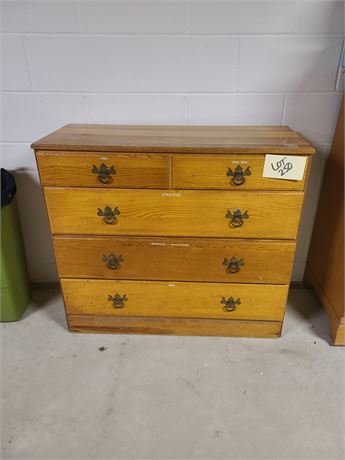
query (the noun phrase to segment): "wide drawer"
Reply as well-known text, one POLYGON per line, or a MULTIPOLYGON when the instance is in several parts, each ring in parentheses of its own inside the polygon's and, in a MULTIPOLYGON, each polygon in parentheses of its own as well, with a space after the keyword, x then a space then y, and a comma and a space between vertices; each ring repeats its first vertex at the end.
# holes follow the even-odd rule
POLYGON ((131 334, 158 334, 175 335, 198 336, 220 336, 243 337, 272 338, 280 337, 282 324, 281 322, 271 321, 248 321, 234 320, 212 319, 198 319, 151 317, 118 317, 83 315, 69 315, 68 320, 69 330, 75 332, 104 333, 131 334))
POLYGON ((152 280, 235 282, 285 284, 289 283, 295 243, 287 241, 207 239, 203 238, 189 238, 177 239, 157 237, 110 237, 102 236, 98 237, 54 236, 54 243, 55 253, 60 277, 67 278, 92 278, 152 280))
POLYGON ((304 184, 304 177, 302 181, 296 181, 266 178, 262 176, 264 167, 265 155, 196 155, 177 155, 173 157, 173 186, 180 189, 206 189, 261 190, 303 190, 304 184))
POLYGON ((288 285, 252 285, 244 284, 172 282, 148 281, 83 280, 68 279, 61 279, 67 314, 82 314, 108 316, 146 316, 235 319, 282 321, 288 289, 288 285))
POLYGON ((81 153, 69 152, 56 152, 38 151, 36 154, 42 185, 55 186, 75 186, 121 188, 165 188, 169 186, 170 167, 169 169, 170 160, 168 156, 158 155, 115 154, 101 153, 97 154, 85 152, 81 153))
POLYGON ((53 188, 45 187, 45 194, 52 232, 54 234, 102 234, 125 235, 200 236, 239 238, 245 237, 294 239, 296 236, 303 194, 296 192, 255 192, 209 191, 124 190, 53 188))

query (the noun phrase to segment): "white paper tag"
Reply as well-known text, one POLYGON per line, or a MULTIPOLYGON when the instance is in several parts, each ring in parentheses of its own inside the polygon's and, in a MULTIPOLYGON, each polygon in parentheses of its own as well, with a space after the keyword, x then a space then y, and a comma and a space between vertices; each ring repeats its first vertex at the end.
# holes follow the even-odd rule
POLYGON ((263 173, 263 177, 278 179, 291 180, 303 180, 305 167, 306 163, 307 157, 296 156, 280 155, 272 155, 268 154, 265 156, 265 160, 263 173))

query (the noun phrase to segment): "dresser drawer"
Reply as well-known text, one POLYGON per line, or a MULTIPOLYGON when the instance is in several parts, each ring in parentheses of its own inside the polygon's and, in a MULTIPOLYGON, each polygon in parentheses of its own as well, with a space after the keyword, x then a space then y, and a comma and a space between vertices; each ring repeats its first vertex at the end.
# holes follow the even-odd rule
POLYGON ((236 319, 281 321, 282 319, 289 285, 258 285, 211 283, 192 283, 188 282, 172 283, 154 281, 76 280, 72 279, 61 279, 66 306, 66 310, 69 315, 80 314, 108 316, 146 316, 236 319))
POLYGON ((176 239, 166 238, 112 237, 88 237, 54 236, 54 246, 58 268, 61 278, 94 278, 148 280, 154 280, 234 282, 285 284, 289 283, 295 245, 292 241, 238 240, 193 238, 176 239))
POLYGON ((200 236, 241 238, 245 237, 294 239, 296 235, 303 194, 296 192, 286 192, 274 193, 270 192, 196 191, 130 190, 111 190, 56 188, 45 187, 45 194, 52 232, 54 234, 87 234, 173 236, 200 236))
POLYGON ((181 189, 200 189, 251 190, 303 190, 304 185, 304 181, 295 181, 274 179, 262 177, 265 159, 265 155, 184 155, 177 155, 173 157, 173 187, 181 189))
POLYGON ((37 151, 36 156, 42 184, 50 186, 75 186, 98 187, 121 188, 165 188, 169 186, 169 180, 170 172, 169 165, 170 161, 169 156, 149 155, 94 153, 88 153, 37 151))

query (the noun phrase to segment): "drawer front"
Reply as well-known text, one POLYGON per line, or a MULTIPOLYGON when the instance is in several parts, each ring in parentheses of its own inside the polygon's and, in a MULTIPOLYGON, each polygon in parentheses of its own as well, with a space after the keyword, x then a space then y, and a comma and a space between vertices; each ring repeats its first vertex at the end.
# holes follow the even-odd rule
POLYGON ((172 283, 156 281, 129 281, 61 279, 67 314, 71 315, 80 314, 110 316, 146 316, 234 319, 259 320, 282 321, 288 289, 288 285, 261 285, 210 283, 172 283))
POLYGON ((282 192, 278 193, 262 192, 204 191, 123 190, 112 190, 53 188, 45 188, 46 201, 53 234, 92 234, 172 236, 202 236, 240 238, 245 237, 294 239, 296 235, 303 194, 296 192, 282 192))
POLYGON ((170 176, 169 164, 170 160, 168 156, 150 155, 141 155, 94 153, 50 152, 40 151, 36 154, 41 180, 43 185, 52 186, 74 186, 97 187, 120 188, 165 188, 169 186, 169 174, 170 176))
POLYGON ((76 237, 54 236, 54 245, 57 263, 60 276, 64 278, 93 278, 145 280, 209 281, 237 283, 241 282, 283 284, 289 283, 295 246, 293 242, 284 241, 244 240, 222 240, 198 238, 171 239, 167 238, 111 237, 76 237))
POLYGON ((262 177, 265 159, 264 155, 247 156, 245 155, 182 155, 177 155, 173 157, 173 183, 174 187, 182 189, 213 189, 236 190, 303 190, 304 186, 304 181, 296 181, 273 179, 262 177))

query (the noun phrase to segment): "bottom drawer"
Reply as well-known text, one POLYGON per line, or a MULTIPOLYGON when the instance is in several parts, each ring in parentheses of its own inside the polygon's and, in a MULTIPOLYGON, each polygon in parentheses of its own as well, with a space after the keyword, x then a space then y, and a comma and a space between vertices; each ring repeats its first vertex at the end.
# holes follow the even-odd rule
POLYGON ((250 321, 206 319, 165 318, 159 317, 146 318, 140 317, 115 317, 101 316, 79 315, 72 315, 68 317, 69 329, 73 332, 104 333, 133 334, 153 334, 170 335, 201 336, 220 336, 243 337, 268 338, 276 338, 280 337, 282 323, 273 321, 250 321))
POLYGON ((172 282, 147 281, 61 279, 67 314, 133 317, 166 317, 236 319, 255 320, 282 321, 288 289, 288 285, 263 285, 247 284, 172 282))

